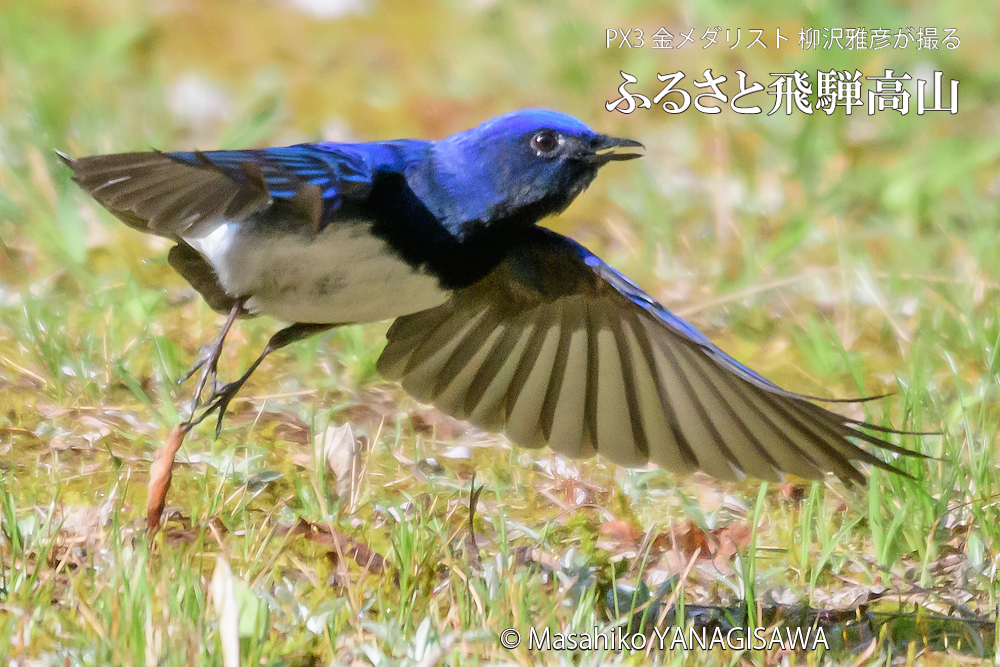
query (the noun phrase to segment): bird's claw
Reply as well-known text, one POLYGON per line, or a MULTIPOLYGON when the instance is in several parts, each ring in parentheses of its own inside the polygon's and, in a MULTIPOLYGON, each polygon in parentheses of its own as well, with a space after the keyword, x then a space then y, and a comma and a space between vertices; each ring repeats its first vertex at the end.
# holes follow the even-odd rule
POLYGON ((224 417, 230 403, 236 395, 240 388, 241 384, 236 382, 225 385, 214 393, 212 397, 218 397, 214 400, 213 404, 218 411, 217 421, 215 430, 216 438, 220 436, 224 417))
POLYGON ((214 412, 218 411, 216 427, 215 432, 216 438, 220 437, 223 420, 229 405, 236 395, 242 386, 242 382, 237 381, 222 386, 214 391, 202 413, 195 419, 193 419, 189 422, 192 427, 199 424, 214 412))
POLYGON ((195 364, 177 383, 182 383, 200 370, 201 372, 190 406, 190 414, 192 418, 202 404, 201 397, 209 383, 213 392, 207 403, 211 403, 219 392, 217 375, 219 358, 218 349, 212 346, 202 346, 199 360, 195 364))

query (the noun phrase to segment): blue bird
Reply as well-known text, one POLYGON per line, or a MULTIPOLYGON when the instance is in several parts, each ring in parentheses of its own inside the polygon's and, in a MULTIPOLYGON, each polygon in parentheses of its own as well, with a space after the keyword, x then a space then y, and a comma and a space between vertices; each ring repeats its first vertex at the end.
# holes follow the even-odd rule
POLYGON ((523 110, 504 115, 436 142, 410 139, 367 143, 316 143, 258 150, 132 153, 64 159, 82 188, 130 227, 176 241, 167 259, 216 310, 229 315, 218 339, 195 368, 202 367, 188 425, 218 411, 217 434, 229 402, 269 352, 331 327, 395 318, 376 368, 418 399, 487 430, 502 431, 515 443, 533 448, 545 445, 575 458, 601 454, 622 465, 639 466, 650 461, 679 472, 701 469, 718 478, 818 478, 831 471, 845 480, 864 480, 852 460, 895 471, 894 467, 852 442, 852 438, 898 454, 914 454, 868 432, 898 432, 838 415, 768 381, 714 346, 707 338, 576 242, 536 225, 541 219, 564 210, 609 162, 639 158, 639 142, 599 134, 571 116, 544 110, 523 110), (225 336, 236 317, 266 315, 292 324, 275 334, 244 376, 216 391, 194 420, 208 375, 214 374, 225 336))

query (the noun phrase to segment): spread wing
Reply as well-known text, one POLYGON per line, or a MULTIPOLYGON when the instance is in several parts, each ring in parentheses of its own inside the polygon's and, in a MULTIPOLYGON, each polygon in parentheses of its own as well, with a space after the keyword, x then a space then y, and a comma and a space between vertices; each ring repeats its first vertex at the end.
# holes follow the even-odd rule
POLYGON ((852 459, 892 470, 896 469, 850 441, 854 438, 900 454, 913 454, 858 428, 884 429, 833 413, 771 383, 722 352, 703 335, 650 298, 640 288, 572 240, 536 227, 507 259, 483 280, 458 292, 444 305, 397 319, 387 333, 388 345, 377 363, 380 374, 399 381, 415 397, 485 429, 504 432, 518 445, 537 448, 546 444, 568 456, 583 457, 599 453, 620 464, 634 466, 651 461, 674 471, 703 470, 720 479, 740 478, 779 479, 786 473, 815 479, 830 471, 847 480, 864 480, 852 459))
POLYGON ((302 144, 288 147, 253 150, 161 153, 157 151, 94 156, 75 159, 59 154, 73 171, 73 179, 107 209, 131 226, 142 231, 172 238, 195 237, 208 233, 223 220, 230 222, 244 220, 275 205, 291 206, 292 216, 318 227, 348 199, 364 199, 371 187, 373 171, 363 156, 346 146, 302 144))

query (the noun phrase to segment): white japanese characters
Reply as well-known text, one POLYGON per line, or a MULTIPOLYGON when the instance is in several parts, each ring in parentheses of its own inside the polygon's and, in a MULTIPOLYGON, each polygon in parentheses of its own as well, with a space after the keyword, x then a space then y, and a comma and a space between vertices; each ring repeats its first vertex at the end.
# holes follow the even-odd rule
MULTIPOLYGON (((954 50, 962 44, 955 28, 924 27, 870 28, 856 26, 829 28, 801 27, 797 44, 801 50, 878 50, 887 48, 902 49, 933 50, 943 48, 954 50)), ((648 45, 653 49, 665 50, 700 47, 706 49, 717 45, 731 50, 739 47, 767 49, 769 43, 777 50, 790 39, 782 35, 780 28, 776 28, 773 41, 765 29, 724 28, 718 26, 707 28, 696 42, 696 28, 691 28, 686 32, 675 28, 676 35, 664 26, 646 36, 648 32, 642 28, 606 28, 606 48, 642 48, 648 45)))
POLYGON ((736 114, 763 114, 762 107, 742 102, 745 97, 765 92, 774 97, 769 116, 783 110, 786 115, 795 113, 812 114, 819 110, 831 116, 838 108, 849 116, 856 107, 867 107, 868 116, 883 111, 895 111, 903 115, 909 114, 911 96, 916 98, 916 111, 919 116, 929 111, 945 111, 958 114, 958 80, 951 79, 946 105, 942 84, 943 72, 935 71, 931 91, 927 91, 928 80, 916 79, 916 93, 912 94, 904 84, 913 78, 907 73, 896 75, 892 69, 886 69, 882 76, 864 76, 860 70, 844 70, 816 71, 814 85, 808 72, 769 73, 775 79, 766 87, 759 82, 748 83, 747 72, 736 70, 738 90, 730 99, 720 86, 729 80, 725 75, 714 76, 710 68, 702 73, 703 80, 693 79, 690 85, 707 91, 694 96, 679 85, 686 77, 684 72, 656 75, 657 80, 664 84, 652 99, 643 94, 631 91, 628 87, 638 83, 638 78, 624 71, 620 71, 623 81, 618 88, 619 97, 606 103, 606 111, 630 114, 639 109, 652 109, 655 104, 668 114, 680 114, 692 107, 704 114, 720 114, 727 103, 736 114))

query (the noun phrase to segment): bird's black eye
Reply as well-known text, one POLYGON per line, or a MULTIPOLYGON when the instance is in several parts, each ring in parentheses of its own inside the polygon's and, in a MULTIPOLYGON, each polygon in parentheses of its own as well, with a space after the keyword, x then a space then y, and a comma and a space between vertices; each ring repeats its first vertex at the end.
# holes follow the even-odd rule
POLYGON ((554 132, 549 130, 545 130, 537 133, 532 138, 530 142, 532 149, 536 151, 536 155, 540 156, 550 154, 558 148, 560 144, 558 135, 554 132))

